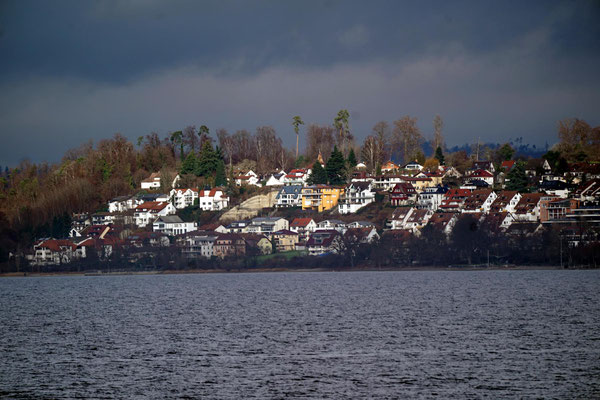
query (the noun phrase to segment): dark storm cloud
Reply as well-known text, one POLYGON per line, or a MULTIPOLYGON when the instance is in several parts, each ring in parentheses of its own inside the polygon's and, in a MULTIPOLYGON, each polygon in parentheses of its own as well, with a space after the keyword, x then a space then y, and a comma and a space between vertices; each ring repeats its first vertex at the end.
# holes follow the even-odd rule
POLYGON ((0 130, 7 145, 0 152, 0 162, 13 163, 27 155, 34 159, 57 159, 67 149, 89 138, 103 138, 119 130, 131 138, 156 130, 163 133, 190 124, 205 123, 214 128, 251 129, 262 124, 273 124, 284 138, 291 136, 289 119, 298 113, 308 122, 330 123, 339 108, 353 110, 352 127, 361 140, 378 119, 392 120, 407 114, 419 116, 422 129, 428 133, 435 113, 445 117, 447 142, 455 144, 476 139, 499 141, 521 136, 536 144, 554 140, 556 120, 576 115, 598 125, 597 105, 600 101, 598 39, 600 35, 598 2, 425 2, 374 1, 282 2, 218 2, 129 0, 86 2, 0 2, 0 130))

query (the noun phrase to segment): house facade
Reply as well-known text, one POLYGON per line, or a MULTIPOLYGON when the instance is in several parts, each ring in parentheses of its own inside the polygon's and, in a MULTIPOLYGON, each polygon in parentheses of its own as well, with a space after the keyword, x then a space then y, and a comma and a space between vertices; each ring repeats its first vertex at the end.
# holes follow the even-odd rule
POLYGON ((161 233, 170 236, 180 235, 197 230, 197 223, 193 222, 184 222, 179 216, 173 215, 167 216, 159 216, 153 223, 153 231, 161 233))
POLYGON ((276 197, 276 202, 275 207, 281 208, 294 207, 300 207, 302 204, 302 185, 286 185, 281 188, 278 193, 276 197))
POLYGON ((375 192, 373 191, 371 182, 354 182, 346 187, 345 191, 338 204, 338 209, 341 214, 355 213, 361 208, 375 201, 375 192))
POLYGON ((198 193, 198 200, 199 208, 204 211, 217 211, 222 210, 228 207, 229 201, 229 197, 225 195, 224 189, 219 188, 213 188, 209 190, 200 190, 198 193))
POLYGON ((198 198, 198 190, 193 188, 188 188, 186 189, 172 189, 170 192, 170 198, 176 209, 182 209, 191 206, 193 206, 198 198))
POLYGON ((331 209, 337 206, 340 198, 344 193, 344 188, 335 187, 324 185, 315 185, 302 188, 302 210, 312 210, 320 212, 331 209))
POLYGON ((147 202, 140 205, 135 208, 134 219, 134 223, 139 227, 144 227, 155 220, 157 217, 171 215, 175 214, 176 210, 174 206, 170 203, 166 202, 147 202))
POLYGON ((311 233, 317 229, 317 225, 315 221, 311 218, 295 218, 290 224, 290 230, 298 234, 300 242, 306 242, 308 239, 311 233))

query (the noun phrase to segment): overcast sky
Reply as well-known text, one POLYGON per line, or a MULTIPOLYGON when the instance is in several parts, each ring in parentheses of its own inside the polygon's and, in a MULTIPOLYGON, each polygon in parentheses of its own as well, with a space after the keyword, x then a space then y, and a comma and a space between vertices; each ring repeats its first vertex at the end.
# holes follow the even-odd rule
POLYGON ((291 123, 293 115, 300 115, 306 123, 331 124, 339 108, 351 111, 350 129, 361 142, 378 120, 392 121, 406 115, 416 116, 423 134, 430 135, 435 114, 443 116, 446 141, 450 145, 477 141, 502 142, 522 136, 525 142, 540 145, 555 143, 557 120, 578 116, 593 125, 600 125, 600 1, 411 1, 183 1, 130 0, 116 1, 0 1, 0 165, 14 165, 22 159, 58 161, 66 150, 92 138, 98 140, 120 132, 131 139, 155 131, 162 135, 192 125, 207 125, 213 134, 217 128, 251 130, 261 125, 272 125, 288 146, 296 144, 291 123))

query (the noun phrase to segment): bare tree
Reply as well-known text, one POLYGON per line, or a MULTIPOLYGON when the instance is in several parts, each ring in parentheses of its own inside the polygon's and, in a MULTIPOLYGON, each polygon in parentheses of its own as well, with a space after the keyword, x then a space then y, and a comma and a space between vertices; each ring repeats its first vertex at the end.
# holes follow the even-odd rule
POLYGON ((418 118, 412 118, 409 116, 405 116, 400 119, 395 121, 394 120, 393 140, 395 149, 400 150, 404 164, 414 159, 420 150, 421 145, 423 141, 423 137, 416 123, 418 118))
POLYGON ((255 148, 253 140, 251 134, 246 130, 238 130, 232 137, 232 146, 233 162, 238 163, 245 159, 249 159, 256 160, 255 148))
POLYGON ((390 137, 390 131, 389 124, 385 121, 380 121, 375 124, 372 129, 374 135, 377 141, 377 150, 378 152, 376 162, 381 165, 388 160, 391 155, 391 149, 389 149, 390 137))
POLYGON ((216 132, 217 139, 220 147, 224 153, 224 157, 229 160, 230 169, 233 164, 234 144, 233 139, 225 129, 219 128, 216 132))
POLYGON ((310 124, 307 129, 306 156, 308 160, 316 160, 319 153, 321 153, 326 162, 328 156, 330 155, 335 143, 335 131, 333 127, 329 126, 322 126, 314 124, 310 124))
POLYGON ((196 127, 192 125, 193 126, 187 126, 183 131, 183 143, 188 147, 188 151, 195 152, 198 147, 198 138, 196 132, 196 127))
POLYGON ((369 172, 373 172, 377 168, 377 164, 379 161, 379 145, 378 140, 375 136, 371 135, 364 139, 365 140, 361 149, 361 157, 362 161, 366 163, 369 172))
POLYGON ((256 149, 256 154, 257 168, 260 173, 265 173, 274 169, 282 148, 281 139, 276 134, 274 128, 267 126, 262 126, 257 128, 254 140, 256 149))

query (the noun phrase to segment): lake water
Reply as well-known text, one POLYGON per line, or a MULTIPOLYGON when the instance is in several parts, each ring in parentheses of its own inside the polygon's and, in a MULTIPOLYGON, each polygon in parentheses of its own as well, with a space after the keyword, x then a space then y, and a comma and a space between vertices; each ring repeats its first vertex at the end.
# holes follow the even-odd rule
POLYGON ((13 278, 0 279, 0 397, 21 399, 60 398, 260 398, 417 398, 421 397, 458 398, 600 398, 600 271, 538 271, 408 272, 340 272, 13 278))

